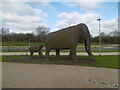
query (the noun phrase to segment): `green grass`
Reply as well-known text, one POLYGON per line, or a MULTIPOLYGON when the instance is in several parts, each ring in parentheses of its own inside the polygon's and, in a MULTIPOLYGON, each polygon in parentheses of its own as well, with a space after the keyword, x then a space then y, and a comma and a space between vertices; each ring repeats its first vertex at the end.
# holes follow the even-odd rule
POLYGON ((0 54, 0 62, 2 62, 2 56, 0 54))
MULTIPOLYGON (((91 58, 95 59, 97 64, 96 67, 110 68, 115 69, 120 69, 120 65, 118 61, 118 57, 120 56, 116 55, 107 55, 105 56, 96 56, 91 58)), ((87 58, 87 56, 78 56, 81 57, 87 58)))
MULTIPOLYGON (((29 43, 27 42, 2 42, 2 46, 29 46, 29 43)), ((36 45, 43 44, 45 43, 32 42, 31 41, 30 45, 36 45)))
MULTIPOLYGON (((120 69, 120 65, 118 63, 118 56, 116 55, 109 55, 105 56, 97 56, 93 57, 83 56, 76 56, 79 58, 91 58, 95 60, 96 60, 96 65, 95 66, 89 65, 83 65, 81 66, 95 67, 109 68, 116 69, 120 69)), ((10 57, 14 58, 25 57, 26 55, 17 56, 15 55, 13 56, 2 56, 2 60, 3 58, 2 62, 9 62, 9 59, 8 61, 6 57, 10 57)), ((60 56, 63 57, 67 57, 65 56, 60 56)), ((53 56, 52 56, 50 57, 55 57, 53 56)), ((1 57, 1 56, 0 55, 0 57, 1 57)), ((17 61, 16 60, 16 62, 17 62, 17 61)), ((29 63, 29 62, 28 61, 28 63, 29 63)), ((67 64, 66 63, 66 65, 67 65, 67 64)))
POLYGON ((96 66, 100 67, 111 68, 118 69, 119 68, 120 70, 120 65, 118 63, 118 56, 117 55, 113 56, 109 55, 107 56, 97 56, 93 58, 96 60, 96 61, 98 65, 96 66), (119 66, 118 67, 118 65, 119 65, 119 66))
MULTIPOLYGON (((5 46, 28 46, 29 44, 29 42, 0 42, 0 45, 5 46)), ((42 43, 36 42, 30 42, 31 45, 41 44, 42 43)), ((79 43, 78 46, 83 47, 84 47, 84 44, 83 43, 79 43)), ((99 45, 97 44, 91 44, 94 45, 99 45)), ((43 42, 42 44, 44 44, 43 42)))

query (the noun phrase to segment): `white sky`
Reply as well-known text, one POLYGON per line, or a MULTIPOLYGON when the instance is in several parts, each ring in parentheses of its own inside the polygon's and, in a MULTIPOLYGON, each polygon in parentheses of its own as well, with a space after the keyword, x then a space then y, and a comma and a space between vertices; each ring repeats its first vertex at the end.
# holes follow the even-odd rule
MULTIPOLYGON (((35 1, 33 1, 37 3, 32 3, 33 0, 31 0, 31 2, 30 4, 30 0, 20 0, 22 1, 14 0, 5 0, 1 3, 2 5, 2 10, 0 10, 0 14, 2 15, 2 19, 1 17, 0 20, 3 20, 0 23, 3 27, 7 27, 10 28, 10 32, 23 33, 29 33, 34 32, 37 27, 42 25, 43 26, 49 27, 51 30, 51 32, 69 26, 69 24, 74 25, 75 25, 82 22, 83 23, 87 24, 89 28, 92 35, 94 36, 98 35, 98 23, 97 18, 101 18, 101 32, 105 32, 108 33, 110 32, 118 29, 118 8, 117 4, 119 4, 116 2, 114 2, 119 0, 115 0, 112 3, 112 0, 108 0, 111 2, 108 2, 104 0, 96 0, 100 2, 95 2, 92 0, 93 2, 69 2, 66 0, 65 1, 67 2, 56 2, 56 0, 52 0, 52 2, 43 1, 45 2, 40 2, 37 0, 38 2, 35 1), (25 1, 27 2, 24 2, 25 1)), ((77 1, 79 0, 75 0, 77 1)))

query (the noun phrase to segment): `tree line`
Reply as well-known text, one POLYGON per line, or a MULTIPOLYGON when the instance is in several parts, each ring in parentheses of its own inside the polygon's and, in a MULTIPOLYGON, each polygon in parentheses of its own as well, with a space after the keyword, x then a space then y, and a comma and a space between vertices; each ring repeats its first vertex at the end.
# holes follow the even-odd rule
MULTIPOLYGON (((100 39, 102 44, 120 44, 120 32, 116 30, 114 31, 113 31, 108 34, 106 34, 103 32, 100 33, 100 39)), ((91 42, 94 43, 99 43, 99 36, 95 36, 97 37, 91 37, 91 42)))
POLYGON ((46 27, 42 26, 39 26, 39 27, 35 29, 35 33, 25 33, 27 34, 23 33, 13 33, 15 32, 11 33, 10 33, 8 28, 2 28, 0 34, 1 37, 2 35, 2 42, 30 42, 28 41, 33 42, 44 42, 45 38, 45 37, 48 33, 50 29, 46 27))
MULTIPOLYGON (((39 26, 39 27, 35 29, 35 33, 25 33, 27 34, 21 33, 10 33, 8 28, 2 28, 0 33, 0 37, 2 37, 2 42, 30 42, 28 41, 33 42, 39 42, 44 43, 45 37, 49 32, 50 30, 51 29, 43 26, 39 26)), ((120 44, 120 32, 118 31, 114 31, 110 32, 109 34, 107 34, 103 32, 100 33, 101 41, 102 44, 120 44)), ((92 37, 91 35, 91 42, 94 43, 99 43, 99 36, 92 37)))

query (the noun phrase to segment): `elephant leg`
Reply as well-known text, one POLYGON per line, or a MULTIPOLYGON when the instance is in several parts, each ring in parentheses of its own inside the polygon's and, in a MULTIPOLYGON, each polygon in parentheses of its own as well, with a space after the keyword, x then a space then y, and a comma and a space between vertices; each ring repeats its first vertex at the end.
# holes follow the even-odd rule
POLYGON ((91 52, 90 41, 89 40, 85 40, 84 42, 85 46, 85 49, 89 56, 93 56, 93 54, 91 52))
POLYGON ((70 52, 68 56, 68 57, 72 58, 72 53, 70 49, 70 52))
POLYGON ((70 49, 71 53, 72 59, 73 60, 76 62, 77 61, 76 56, 76 48, 72 48, 70 49))
POLYGON ((42 52, 41 51, 38 52, 40 57, 41 55, 42 57, 42 52))
POLYGON ((56 52, 56 56, 59 57, 60 55, 60 50, 57 49, 56 52))
POLYGON ((30 52, 30 55, 33 56, 33 53, 35 52, 30 52))
POLYGON ((46 58, 48 61, 49 57, 49 53, 51 49, 47 48, 46 49, 46 58))

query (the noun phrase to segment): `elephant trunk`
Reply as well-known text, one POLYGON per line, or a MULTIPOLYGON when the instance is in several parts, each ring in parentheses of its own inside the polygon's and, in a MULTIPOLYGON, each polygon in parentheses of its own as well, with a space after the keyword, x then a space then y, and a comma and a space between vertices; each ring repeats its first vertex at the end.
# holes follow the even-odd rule
POLYGON ((85 48, 85 49, 89 56, 93 56, 94 58, 94 56, 91 52, 91 46, 90 39, 86 39, 88 40, 84 40, 85 48))

